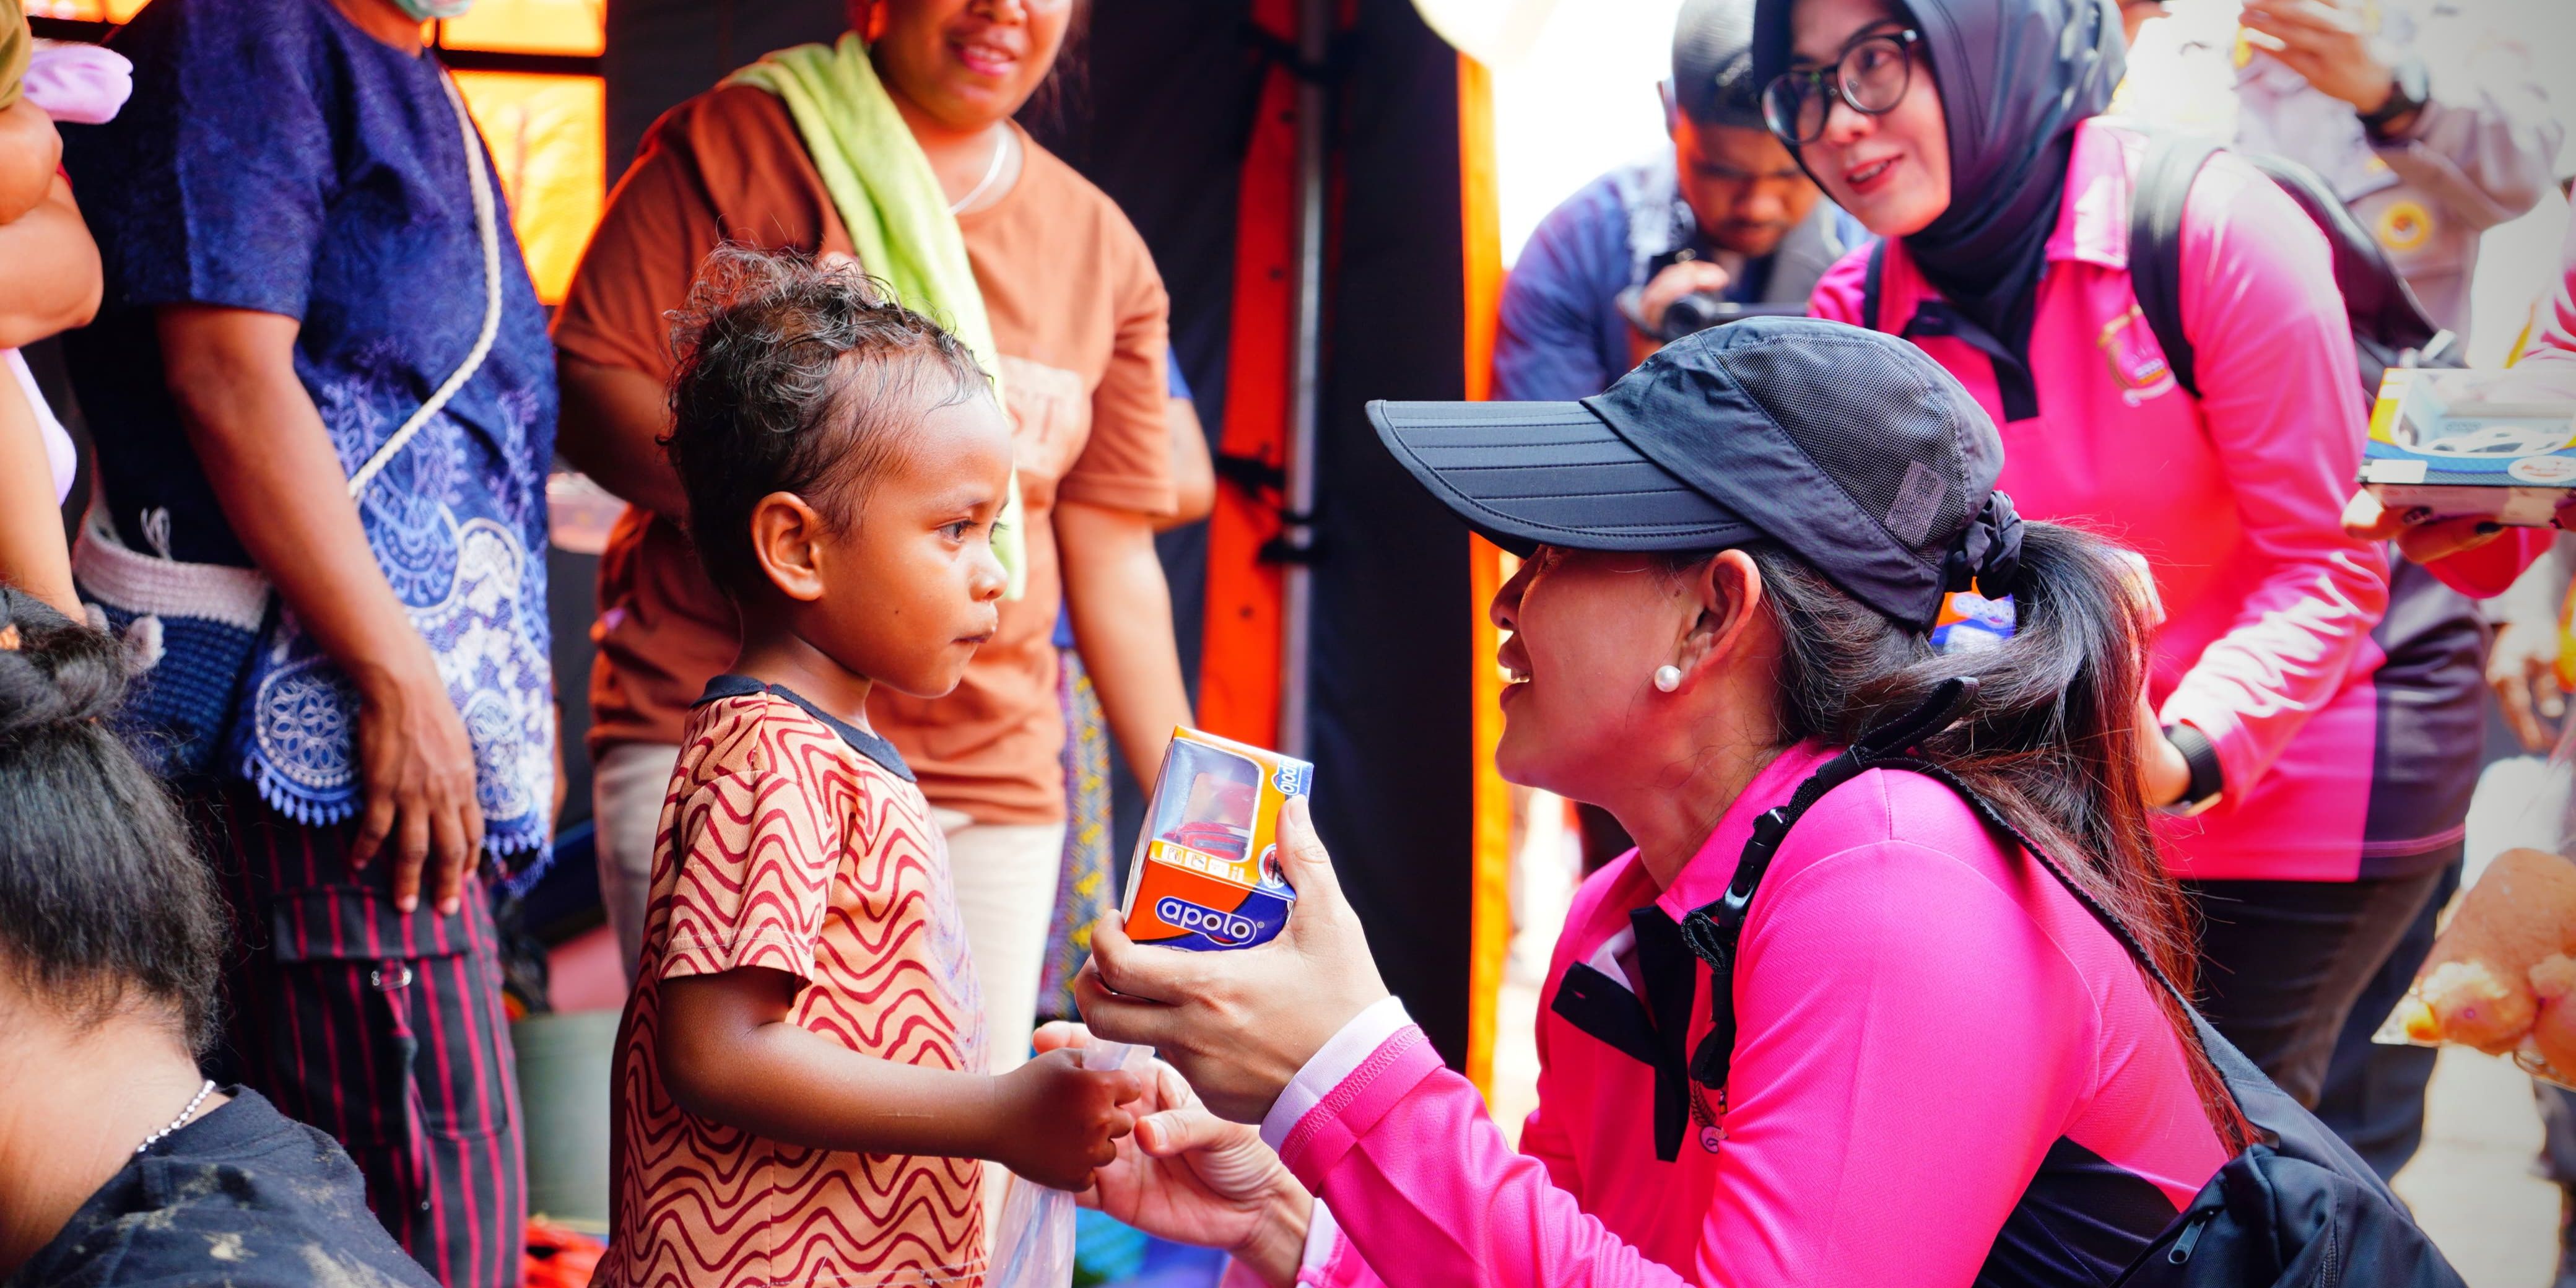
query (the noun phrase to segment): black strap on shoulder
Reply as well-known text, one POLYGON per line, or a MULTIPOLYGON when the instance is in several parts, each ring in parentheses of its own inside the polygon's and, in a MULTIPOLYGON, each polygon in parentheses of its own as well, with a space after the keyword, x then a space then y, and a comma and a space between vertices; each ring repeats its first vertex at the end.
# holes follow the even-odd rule
POLYGON ((1802 782, 1789 802, 1759 816, 1727 889, 1721 897, 1688 913, 1681 923, 1683 941, 1711 968, 1711 1029, 1691 1058, 1690 1078, 1713 1090, 1722 1090, 1731 1064, 1736 1029, 1731 982, 1737 949, 1753 897, 1788 831, 1805 812, 1832 790, 1869 769, 1897 769, 1930 777, 1954 790, 1988 826, 2013 839, 2062 885, 2128 952, 2146 974, 2180 1002, 2208 1048, 2212 1034, 2188 998, 2164 972, 2134 932, 1980 794, 1947 769, 1911 754, 1922 741, 1944 729, 1978 689, 1973 676, 1946 680, 1914 710, 1869 732, 1802 782))
POLYGON ((1691 1078, 1714 1090, 1722 1088, 1731 1059, 1735 1028, 1731 986, 1735 954, 1753 897, 1788 831, 1805 812, 1834 788, 1908 750, 1927 737, 1947 727, 1953 713, 1975 694, 1978 682, 1971 676, 1944 680, 1918 708, 1867 733, 1808 777, 1787 802, 1758 816, 1727 888, 1720 898, 1691 911, 1681 920, 1682 941, 1712 970, 1711 1005, 1713 1027, 1692 1057, 1691 1078))
POLYGON ((2194 352, 2184 330, 2179 294, 2182 271, 2182 234, 2184 209, 2191 186, 2208 159, 2221 149, 2213 141, 2160 131, 2151 135, 2134 183, 2129 220, 2128 268, 2138 305, 2179 386, 2194 399, 2200 398, 2194 352))
POLYGON ((2194 1009, 2188 997, 2173 983, 2128 925, 2079 884, 2049 854, 2033 842, 1983 796, 1942 766, 1912 756, 1879 761, 1877 767, 1903 770, 1937 780, 1955 791, 1987 825, 2009 836, 2063 886, 2126 950, 2151 979, 2182 1003, 2187 1012, 2194 1009))
POLYGON ((1882 330, 1880 315, 1882 295, 1882 282, 1887 243, 1885 239, 1877 239, 1872 243, 1865 262, 1862 304, 1860 314, 1860 325, 1869 330, 1882 330))

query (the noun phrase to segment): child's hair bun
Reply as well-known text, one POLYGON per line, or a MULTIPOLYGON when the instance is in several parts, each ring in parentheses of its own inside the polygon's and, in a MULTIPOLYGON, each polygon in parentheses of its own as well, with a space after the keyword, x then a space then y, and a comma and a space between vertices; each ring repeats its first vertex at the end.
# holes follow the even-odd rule
POLYGON ((119 703, 130 677, 127 650, 116 639, 22 592, 0 587, 0 964, 28 996, 48 1000, 87 1024, 119 1012, 130 1000, 150 999, 192 1051, 206 1051, 213 1038, 227 917, 208 865, 198 856, 177 802, 127 746, 119 703))
POLYGON ((0 586, 0 745, 64 732, 114 713, 127 684, 124 651, 111 636, 68 618, 34 595, 0 586))

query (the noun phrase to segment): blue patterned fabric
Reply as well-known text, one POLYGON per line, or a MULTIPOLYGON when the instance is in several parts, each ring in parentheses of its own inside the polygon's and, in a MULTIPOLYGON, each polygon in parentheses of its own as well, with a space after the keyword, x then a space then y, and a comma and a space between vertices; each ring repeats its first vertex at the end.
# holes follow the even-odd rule
MULTIPOLYGON (((188 562, 245 565, 251 562, 214 501, 162 383, 151 309, 186 302, 265 311, 301 320, 294 362, 347 472, 355 472, 468 355, 485 315, 483 272, 463 142, 434 58, 399 52, 365 35, 325 0, 155 0, 113 42, 135 65, 135 97, 109 125, 64 128, 67 169, 102 251, 108 289, 100 320, 69 346, 75 385, 99 443, 107 513, 126 546, 188 562)), ((477 373, 387 466, 358 504, 378 565, 433 651, 477 751, 481 802, 493 851, 531 856, 520 878, 532 877, 551 827, 554 719, 545 587, 545 472, 552 458, 556 397, 546 324, 503 210, 503 317, 494 349, 477 373)), ((272 613, 234 702, 219 768, 249 778, 268 802, 301 822, 343 821, 361 805, 353 748, 357 707, 346 679, 283 607, 272 613)))
POLYGON ((138 629, 156 630, 159 656, 137 678, 117 717, 119 732, 153 772, 165 778, 185 779, 206 773, 225 746, 242 683, 262 634, 214 618, 166 613, 145 615, 113 603, 92 584, 81 581, 76 586, 86 602, 102 609, 111 633, 132 642, 138 629))

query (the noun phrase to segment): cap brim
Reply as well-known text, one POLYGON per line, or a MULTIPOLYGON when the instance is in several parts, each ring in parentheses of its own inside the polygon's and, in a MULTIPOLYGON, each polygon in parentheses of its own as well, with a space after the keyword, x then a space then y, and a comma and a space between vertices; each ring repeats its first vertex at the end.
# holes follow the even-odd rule
POLYGON ((1480 534, 1523 557, 1542 544, 1602 551, 1703 550, 1740 543, 1759 534, 1755 525, 1686 484, 1629 445, 1599 416, 1578 402, 1377 402, 1367 404, 1368 417, 1388 449, 1422 485, 1480 534))

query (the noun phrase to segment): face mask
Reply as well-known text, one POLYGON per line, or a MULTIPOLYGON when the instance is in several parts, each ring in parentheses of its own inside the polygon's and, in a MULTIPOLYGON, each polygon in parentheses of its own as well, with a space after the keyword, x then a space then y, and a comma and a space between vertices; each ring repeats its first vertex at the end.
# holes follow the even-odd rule
POLYGON ((473 0, 393 0, 396 6, 416 21, 426 21, 458 18, 471 8, 473 0))

